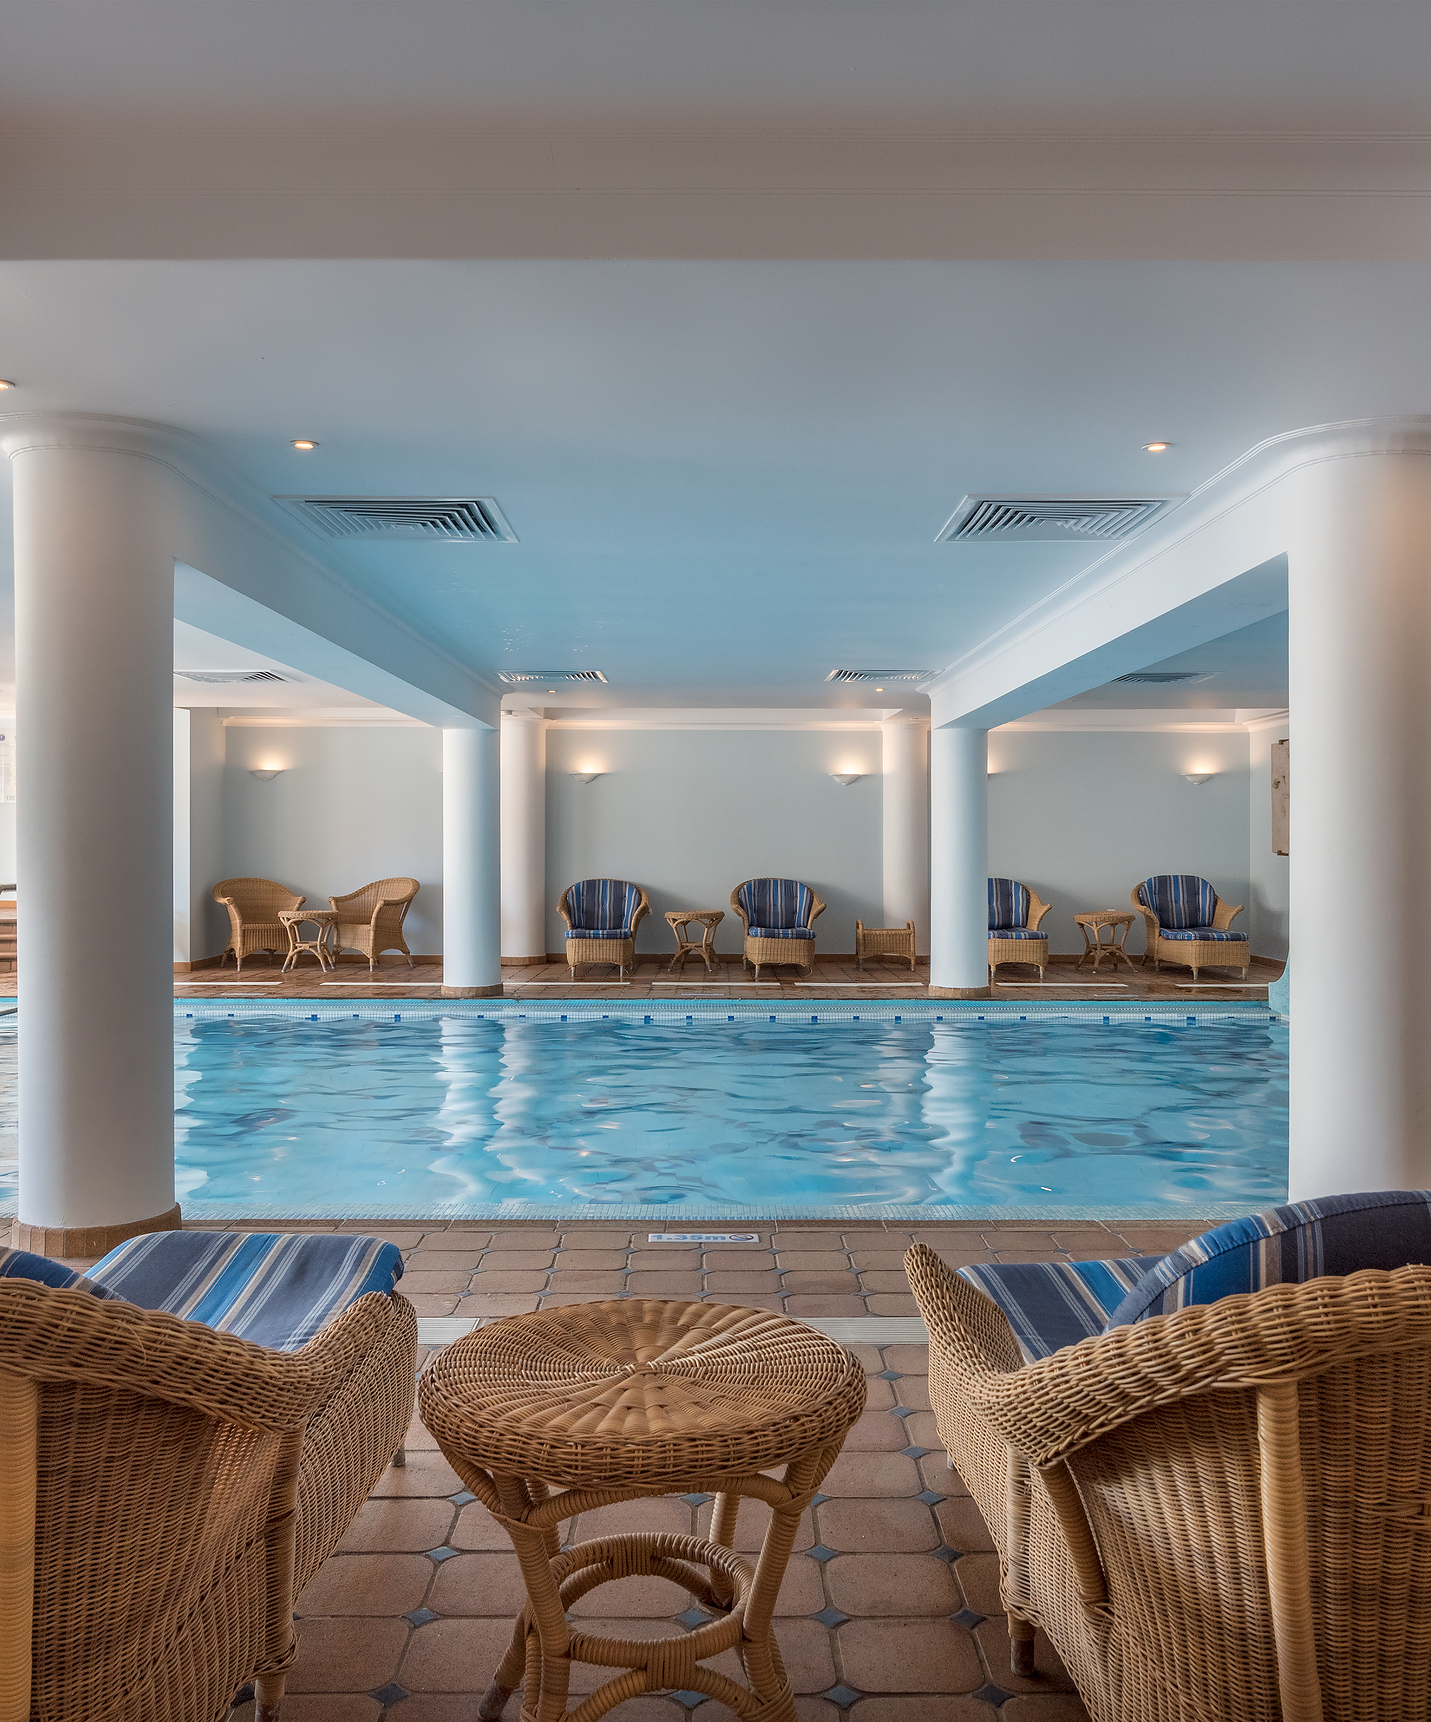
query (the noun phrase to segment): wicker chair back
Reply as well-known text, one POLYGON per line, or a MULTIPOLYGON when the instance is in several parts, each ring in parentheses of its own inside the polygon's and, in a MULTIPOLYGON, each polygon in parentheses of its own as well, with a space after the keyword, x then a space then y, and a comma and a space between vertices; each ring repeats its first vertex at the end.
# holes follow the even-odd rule
POLYGON ((214 886, 212 894, 215 901, 226 904, 244 921, 275 922, 278 911, 300 908, 307 899, 302 895, 296 894, 277 882, 261 878, 241 877, 222 881, 214 886))
POLYGON ((339 914, 342 923, 371 923, 381 903, 387 909, 396 909, 399 927, 421 886, 416 879, 403 875, 372 882, 345 896, 328 898, 331 908, 339 914))

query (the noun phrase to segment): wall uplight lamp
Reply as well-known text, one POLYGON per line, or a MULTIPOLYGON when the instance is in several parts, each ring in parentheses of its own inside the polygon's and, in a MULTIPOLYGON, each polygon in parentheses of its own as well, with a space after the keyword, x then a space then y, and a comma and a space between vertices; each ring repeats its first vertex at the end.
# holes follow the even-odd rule
POLYGON ((833 780, 842 786, 847 787, 857 781, 864 774, 858 773, 835 773, 830 774, 833 780))
POLYGON ((1194 785, 1199 786, 1211 780, 1217 774, 1208 772, 1209 773, 1184 773, 1185 780, 1194 785))
POLYGON ((262 781, 271 781, 281 774, 283 768, 264 768, 251 770, 251 775, 262 781))
POLYGON ((577 783, 584 785, 590 783, 603 774, 597 771, 587 771, 583 772, 573 772, 568 775, 577 783))

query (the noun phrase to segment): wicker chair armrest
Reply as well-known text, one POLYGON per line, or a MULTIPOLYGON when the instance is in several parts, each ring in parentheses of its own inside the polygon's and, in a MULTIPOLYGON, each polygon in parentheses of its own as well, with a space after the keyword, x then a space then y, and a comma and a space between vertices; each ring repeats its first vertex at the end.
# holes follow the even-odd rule
POLYGON ((807 928, 812 926, 814 921, 825 911, 827 905, 812 888, 811 893, 813 905, 806 924, 807 928))
POLYGON ((572 920, 567 906, 570 892, 570 886, 560 894, 557 904, 557 910, 569 931, 572 926, 572 920))
POLYGON ((1150 951, 1160 933, 1160 925, 1156 913, 1147 907, 1138 896, 1139 886, 1135 886, 1130 892, 1130 904, 1143 917, 1146 927, 1146 934, 1150 951))
POLYGON ((737 886, 732 892, 730 898, 730 905, 732 910, 740 919, 744 934, 748 937, 749 927, 749 919, 740 896, 740 892, 743 886, 737 886))
POLYGON ((927 1328, 932 1350, 937 1350, 957 1377, 976 1377, 991 1373, 1020 1372, 1024 1367, 1023 1357, 1004 1312, 989 1298, 950 1269, 928 1245, 916 1244, 904 1255, 905 1270, 927 1328))
POLYGON ((650 913, 650 904, 649 897, 644 888, 640 888, 640 900, 631 920, 631 934, 633 938, 643 918, 650 913))
POLYGON ((1405 1351, 1431 1351, 1431 1267, 1411 1266, 1392 1271, 1374 1270, 1272 1286, 1112 1330, 1012 1372, 981 1367, 967 1343, 960 1354, 961 1387, 976 1414, 1040 1468, 1068 1457, 1147 1412, 1191 1397, 1316 1376, 1354 1358, 1405 1351))
POLYGON ((1243 910, 1245 906, 1241 905, 1232 905, 1218 897, 1212 925, 1215 930, 1224 930, 1230 927, 1233 921, 1243 910))
POLYGON ((1052 905, 1044 902, 1030 889, 1029 893, 1030 905, 1026 926, 1030 930, 1037 930, 1042 919, 1051 909, 1052 905))

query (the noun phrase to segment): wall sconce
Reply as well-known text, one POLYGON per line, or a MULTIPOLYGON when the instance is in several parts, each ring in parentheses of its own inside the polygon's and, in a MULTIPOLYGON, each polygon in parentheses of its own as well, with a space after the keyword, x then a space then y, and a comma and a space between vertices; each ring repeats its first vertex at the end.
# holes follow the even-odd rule
POLYGON ((569 774, 573 781, 583 785, 588 784, 604 774, 594 771, 574 772, 569 774))
POLYGON ((835 773, 830 774, 833 780, 842 786, 847 787, 860 779, 863 774, 859 773, 835 773))
POLYGON ((1211 780, 1215 773, 1184 773, 1185 780, 1194 785, 1199 786, 1211 780))
POLYGON ((261 781, 270 781, 280 775, 283 768, 265 768, 263 769, 253 769, 250 774, 261 781))

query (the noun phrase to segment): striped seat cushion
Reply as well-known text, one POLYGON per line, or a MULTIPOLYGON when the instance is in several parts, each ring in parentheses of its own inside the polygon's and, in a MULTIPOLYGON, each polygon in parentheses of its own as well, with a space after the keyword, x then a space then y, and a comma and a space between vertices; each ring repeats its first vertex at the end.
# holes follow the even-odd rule
POLYGON ((354 1300, 373 1290, 391 1294, 403 1268, 399 1248, 380 1239, 329 1234, 289 1235, 171 1231, 141 1236, 119 1245, 90 1270, 90 1277, 109 1292, 145 1309, 161 1310, 282 1352, 299 1349, 354 1300))
POLYGON ((1027 927, 1030 909, 1030 894, 1026 887, 1014 880, 1001 878, 989 878, 987 882, 988 890, 988 925, 990 929, 1014 929, 1027 927))
POLYGON ((1181 1246, 1152 1266, 1116 1307, 1107 1322, 1110 1328, 1280 1283, 1298 1283, 1324 1275, 1344 1275, 1360 1270, 1431 1264, 1431 1190, 1363 1193, 1321 1198, 1280 1207, 1226 1223, 1181 1246))
POLYGON ((1153 911, 1161 929, 1166 933, 1170 929, 1188 929, 1206 926, 1213 921, 1218 901, 1217 894, 1209 882, 1195 875, 1164 875, 1147 878, 1138 889, 1139 900, 1153 911))
POLYGON ((1160 925, 1159 933, 1161 938, 1168 941, 1246 943, 1249 937, 1245 932, 1228 929, 1217 929, 1207 926, 1184 928, 1168 928, 1160 925))
POLYGON ((633 937, 633 929, 629 926, 612 928, 590 927, 573 927, 568 930, 566 936, 568 940, 620 941, 633 937))
POLYGON ((764 878, 749 880, 739 887, 736 896, 744 911, 750 936, 773 937, 789 932, 808 929, 814 905, 814 894, 807 885, 793 879, 764 878))
POLYGON ((116 1295, 84 1276, 66 1267, 60 1262, 31 1252, 0 1247, 0 1278, 10 1278, 33 1281, 57 1289, 75 1289, 105 1299, 112 1298, 116 1295))
POLYGON ((629 929, 641 899, 640 888, 624 879, 586 879, 570 886, 565 895, 565 907, 573 929, 579 928, 585 931, 567 935, 583 937, 602 936, 613 938, 629 936, 629 929))
POLYGON ((812 940, 816 937, 812 929, 802 927, 787 928, 783 927, 764 927, 750 926, 747 937, 754 938, 796 940, 812 940))
POLYGON ((1045 933, 1021 926, 1010 926, 990 929, 988 936, 990 941, 1005 940, 1026 940, 1047 942, 1047 937, 1045 933))
POLYGON ((1031 1361, 1105 1331, 1111 1313, 1138 1283, 1148 1268, 1147 1257, 1101 1261, 980 1264, 958 1268, 958 1274, 994 1301, 1004 1313, 1026 1358, 1031 1361))

